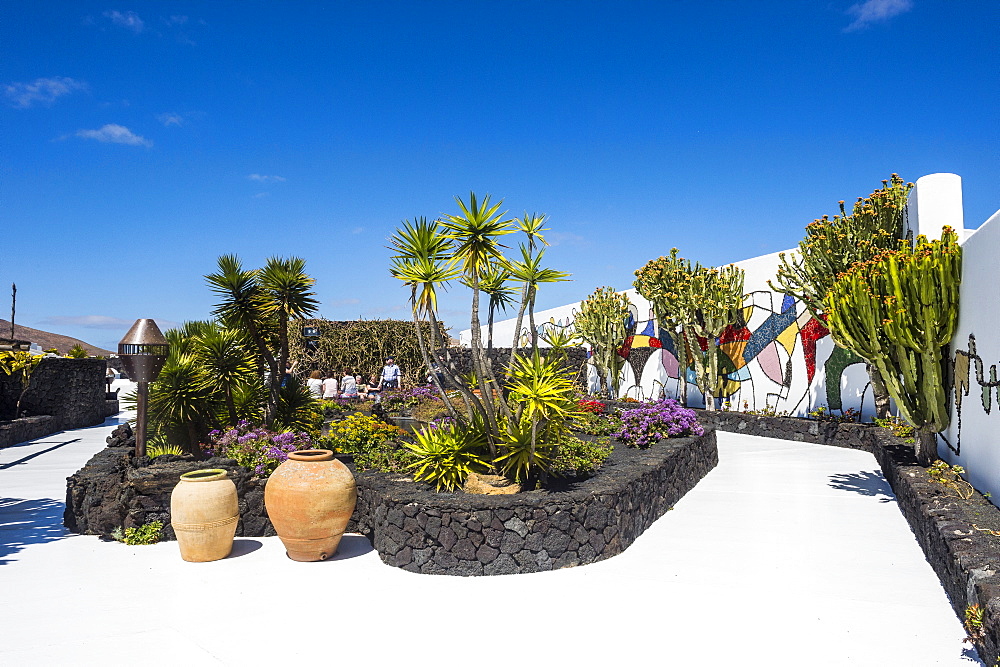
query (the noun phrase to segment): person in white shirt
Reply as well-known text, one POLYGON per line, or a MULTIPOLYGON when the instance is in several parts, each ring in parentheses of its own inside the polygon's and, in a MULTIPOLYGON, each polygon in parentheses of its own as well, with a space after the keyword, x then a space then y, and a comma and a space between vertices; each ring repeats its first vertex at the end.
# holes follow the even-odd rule
POLYGON ((323 395, 321 373, 317 370, 311 372, 309 377, 307 380, 307 386, 312 395, 316 398, 322 398, 323 395))
POLYGON ((357 398, 358 396, 357 384, 354 376, 349 370, 345 370, 344 375, 341 380, 341 398, 357 398))
POLYGON ((338 383, 336 378, 331 374, 330 374, 322 381, 322 389, 323 391, 322 395, 323 399, 333 399, 338 397, 338 383))
POLYGON ((398 389, 401 372, 399 366, 395 364, 394 359, 389 356, 382 371, 378 385, 379 389, 398 389))

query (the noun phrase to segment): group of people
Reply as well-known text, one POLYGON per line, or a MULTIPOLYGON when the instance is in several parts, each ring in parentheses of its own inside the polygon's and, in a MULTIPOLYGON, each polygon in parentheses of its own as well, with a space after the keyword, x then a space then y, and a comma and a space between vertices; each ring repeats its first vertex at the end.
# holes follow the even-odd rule
POLYGON ((338 382, 336 375, 331 373, 324 374, 317 370, 311 372, 306 384, 311 392, 316 398, 327 400, 339 398, 356 398, 363 399, 374 398, 378 400, 381 391, 385 389, 399 389, 401 374, 399 366, 395 364, 394 359, 389 356, 380 374, 372 375, 370 381, 366 382, 361 374, 355 375, 351 369, 345 369, 338 382))

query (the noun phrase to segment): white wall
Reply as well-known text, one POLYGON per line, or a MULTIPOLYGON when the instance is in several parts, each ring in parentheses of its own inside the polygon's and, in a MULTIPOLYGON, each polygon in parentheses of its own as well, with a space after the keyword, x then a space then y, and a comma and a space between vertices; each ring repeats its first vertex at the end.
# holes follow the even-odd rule
POLYGON ((963 245, 963 268, 958 325, 951 346, 951 355, 955 370, 955 387, 952 393, 951 424, 939 443, 939 453, 946 461, 965 467, 969 480, 978 490, 991 492, 995 499, 1000 499, 1000 449, 997 445, 1000 420, 997 389, 981 386, 991 382, 1000 363, 1000 333, 997 319, 1000 312, 1000 291, 997 284, 997 263, 1000 258, 1000 210, 966 239, 963 245), (987 395, 989 399, 988 408, 983 403, 987 395))

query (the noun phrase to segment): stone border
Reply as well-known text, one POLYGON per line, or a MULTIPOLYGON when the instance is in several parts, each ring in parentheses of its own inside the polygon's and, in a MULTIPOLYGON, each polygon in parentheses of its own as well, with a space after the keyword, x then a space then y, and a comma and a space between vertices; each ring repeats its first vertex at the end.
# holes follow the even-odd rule
POLYGON ((917 463, 912 444, 905 443, 885 429, 866 424, 821 422, 802 418, 775 418, 732 412, 707 412, 698 410, 700 422, 717 426, 719 430, 819 444, 845 447, 872 452, 896 497, 898 507, 908 523, 927 560, 937 575, 959 620, 963 622, 966 608, 978 603, 984 610, 984 638, 974 643, 980 658, 988 665, 995 665, 1000 657, 1000 509, 976 491, 969 499, 961 499, 930 479, 926 469, 917 463))
POLYGON ((618 446, 595 477, 570 485, 566 491, 533 491, 510 495, 489 496, 460 493, 436 493, 427 487, 384 473, 358 474, 359 505, 348 529, 367 535, 385 564, 420 573, 472 576, 535 572, 592 563, 621 553, 646 529, 667 511, 719 462, 714 430, 700 437, 665 440, 643 451, 618 446))
POLYGON ((770 417, 730 411, 708 411, 701 409, 695 409, 700 423, 705 426, 728 432, 781 439, 868 451, 872 451, 872 445, 866 439, 865 434, 872 429, 871 425, 852 422, 821 421, 797 417, 770 417))
POLYGON ((56 418, 48 415, 24 417, 0 424, 0 450, 13 445, 43 437, 59 431, 56 418))

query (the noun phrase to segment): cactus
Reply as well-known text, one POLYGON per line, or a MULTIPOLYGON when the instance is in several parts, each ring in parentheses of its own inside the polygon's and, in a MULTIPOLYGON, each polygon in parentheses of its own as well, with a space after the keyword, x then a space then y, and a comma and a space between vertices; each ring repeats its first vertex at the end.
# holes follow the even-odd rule
MULTIPOLYGON (((824 216, 806 226, 806 236, 799 244, 798 253, 793 255, 779 254, 780 264, 774 283, 768 282, 771 290, 789 295, 803 302, 811 314, 818 319, 826 319, 829 308, 826 299, 837 277, 859 263, 868 261, 885 251, 895 249, 905 234, 906 203, 913 184, 907 183, 895 173, 890 179, 882 181, 883 187, 865 198, 859 198, 848 216, 843 201, 839 202, 841 214, 832 217, 824 216)), ((888 413, 888 397, 877 369, 870 365, 868 369, 872 381, 878 417, 885 418, 888 413)), ((834 334, 834 342, 841 347, 848 346, 834 334)))
POLYGON ((695 350, 694 358, 699 387, 704 395, 706 410, 715 411, 715 394, 719 386, 719 351, 717 339, 728 327, 736 322, 744 300, 744 271, 734 265, 717 268, 705 268, 696 264, 686 291, 686 299, 692 316, 685 326, 686 331, 690 332, 689 339, 694 342, 696 336, 705 338, 707 343, 705 353, 699 354, 700 348, 695 350))
POLYGON ((582 303, 574 322, 576 333, 592 346, 594 361, 601 379, 601 391, 610 391, 610 396, 616 397, 618 389, 618 374, 624 361, 617 353, 617 349, 625 337, 629 303, 628 298, 609 287, 599 287, 582 303))
POLYGON ((683 325, 691 318, 686 297, 687 291, 693 272, 690 261, 679 257, 677 248, 673 248, 668 256, 649 261, 643 268, 635 272, 636 278, 633 284, 638 292, 651 303, 660 328, 670 337, 679 362, 678 378, 681 403, 687 406, 687 383, 685 379, 686 371, 691 362, 683 331, 683 325))
POLYGON ((866 359, 879 371, 904 418, 916 427, 918 434, 917 457, 924 466, 936 459, 936 434, 949 425, 944 372, 945 347, 950 341, 956 328, 961 277, 961 249, 953 230, 945 226, 941 239, 930 242, 921 235, 912 249, 903 241, 899 250, 886 252, 870 261, 859 264, 837 279, 828 296, 830 330, 840 342, 866 359))
POLYGON ((681 388, 687 389, 683 379, 687 366, 693 361, 698 379, 698 385, 705 397, 706 410, 714 410, 714 395, 719 385, 719 353, 716 339, 737 319, 737 313, 743 302, 743 270, 733 265, 720 268, 706 268, 679 257, 675 247, 669 256, 650 261, 636 273, 635 288, 651 302, 662 328, 671 336, 676 350, 685 357, 680 364, 681 388), (707 350, 702 352, 697 342, 697 336, 707 339, 707 350))

